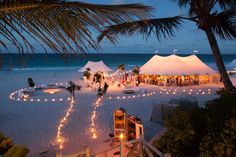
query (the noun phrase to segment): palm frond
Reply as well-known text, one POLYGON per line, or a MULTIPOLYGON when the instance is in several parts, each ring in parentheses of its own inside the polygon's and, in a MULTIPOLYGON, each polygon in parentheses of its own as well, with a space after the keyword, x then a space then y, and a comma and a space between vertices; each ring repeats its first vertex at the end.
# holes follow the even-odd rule
POLYGON ((18 51, 23 53, 27 51, 33 51, 33 43, 36 42, 46 50, 49 48, 53 51, 59 53, 73 52, 75 53, 79 52, 84 53, 91 47, 95 49, 99 48, 98 42, 94 40, 92 35, 91 30, 100 31, 107 26, 141 19, 149 17, 149 14, 151 7, 144 6, 140 4, 115 5, 98 5, 79 2, 74 2, 59 0, 24 0, 26 1, 18 0, 13 1, 11 0, 2 0, 0 3, 0 30, 2 39, 0 44, 5 48, 10 45, 6 43, 9 42, 13 44, 18 51))
POLYGON ((187 6, 187 5, 191 3, 192 0, 170 0, 173 2, 177 2, 180 8, 181 7, 182 8, 187 6))
POLYGON ((231 9, 236 7, 236 0, 217 0, 220 7, 225 10, 226 9, 231 9))
POLYGON ((182 17, 176 16, 175 17, 165 18, 154 19, 146 20, 142 20, 131 22, 124 23, 107 27, 108 28, 101 33, 98 38, 99 43, 104 37, 105 36, 114 37, 112 38, 117 38, 118 35, 127 35, 129 36, 135 33, 138 33, 143 34, 146 39, 153 33, 159 41, 163 36, 163 38, 167 38, 173 36, 175 31, 179 29, 182 21, 181 18, 182 17))
POLYGON ((219 38, 226 39, 236 39, 236 9, 229 9, 231 10, 224 11, 220 13, 215 15, 214 18, 214 24, 212 28, 213 31, 221 37, 219 38))

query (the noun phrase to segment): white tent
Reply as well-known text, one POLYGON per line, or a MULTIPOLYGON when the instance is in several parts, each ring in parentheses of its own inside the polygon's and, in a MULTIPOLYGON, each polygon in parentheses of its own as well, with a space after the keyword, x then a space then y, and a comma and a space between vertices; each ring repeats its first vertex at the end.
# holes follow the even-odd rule
POLYGON ((217 72, 215 71, 199 59, 197 56, 193 54, 193 55, 188 56, 184 57, 178 57, 181 59, 187 64, 188 64, 188 68, 192 70, 192 73, 190 74, 198 74, 202 75, 209 74, 214 74, 217 72))
POLYGON ((192 55, 185 57, 178 56, 173 54, 165 57, 163 56, 155 55, 146 63, 140 68, 140 73, 143 74, 163 75, 192 75, 196 74, 203 75, 216 73, 214 70, 209 67, 199 59, 196 55, 192 55))
POLYGON ((87 71, 85 70, 88 68, 90 68, 92 73, 101 72, 107 72, 112 71, 109 67, 105 65, 103 61, 94 62, 92 61, 88 61, 86 65, 78 71, 81 72, 87 71))
POLYGON ((231 69, 236 69, 236 60, 235 58, 232 62, 227 65, 228 68, 231 69))

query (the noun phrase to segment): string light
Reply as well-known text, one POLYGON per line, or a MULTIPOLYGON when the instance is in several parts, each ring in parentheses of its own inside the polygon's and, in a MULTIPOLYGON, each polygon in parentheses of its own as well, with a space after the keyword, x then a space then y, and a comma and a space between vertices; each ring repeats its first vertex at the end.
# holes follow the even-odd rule
MULTIPOLYGON (((34 101, 38 102, 45 101, 43 102, 48 102, 48 98, 41 99, 43 98, 38 98, 34 100, 33 98, 29 99, 30 98, 29 95, 23 95, 22 97, 18 96, 20 95, 19 93, 26 91, 27 91, 27 88, 23 88, 12 92, 11 94, 10 92, 9 98, 10 100, 21 101, 25 101, 23 102, 29 101, 34 102, 34 101)), ((52 94, 62 89, 47 89, 44 88, 44 91, 47 90, 45 91, 49 90, 48 93, 52 94), (51 90, 53 91, 51 92, 50 90, 51 90)), ((55 99, 57 98, 52 98, 51 101, 54 102, 60 101, 60 102, 64 101, 64 99, 63 98, 55 99)), ((38 88, 48 87, 46 85, 42 84, 43 85, 37 86, 34 88, 37 90, 43 90, 41 89, 36 89, 38 88)), ((66 101, 70 101, 70 97, 69 96, 66 100, 65 98, 65 101, 68 100, 66 101)), ((55 85, 58 85, 59 83, 55 83, 55 85)), ((63 85, 63 83, 61 83, 59 84, 63 85)), ((67 84, 66 82, 65 84, 67 84)))
POLYGON ((62 119, 61 119, 57 128, 57 130, 56 141, 60 150, 64 148, 65 139, 62 133, 62 129, 64 128, 68 121, 69 116, 70 116, 73 111, 74 103, 75 105, 75 101, 76 100, 72 99, 71 100, 69 107, 66 112, 66 113, 62 119))
POLYGON ((98 134, 96 129, 95 122, 96 118, 97 108, 99 108, 103 99, 103 97, 100 97, 96 100, 95 105, 95 106, 92 113, 91 118, 91 122, 90 131, 92 135, 91 137, 92 139, 96 139, 98 137, 97 133, 98 134))

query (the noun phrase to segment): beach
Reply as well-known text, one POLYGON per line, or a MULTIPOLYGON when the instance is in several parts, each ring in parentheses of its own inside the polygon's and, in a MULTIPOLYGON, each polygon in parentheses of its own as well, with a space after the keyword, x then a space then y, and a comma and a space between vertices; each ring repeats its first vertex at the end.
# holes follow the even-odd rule
MULTIPOLYGON (((66 154, 77 152, 87 147, 91 148, 92 153, 98 153, 103 145, 105 140, 109 139, 109 134, 113 132, 113 111, 120 106, 126 109, 128 114, 137 116, 141 119, 144 126, 145 134, 145 138, 148 142, 157 132, 161 130, 161 125, 150 121, 153 104, 159 104, 175 98, 184 97, 188 94, 182 91, 184 90, 191 90, 191 95, 198 99, 199 104, 203 106, 205 102, 217 97, 215 91, 220 88, 223 87, 222 84, 212 84, 196 86, 180 87, 168 87, 164 88, 153 85, 141 85, 140 88, 142 88, 149 92, 155 92, 155 94, 142 96, 133 98, 130 98, 122 93, 122 89, 120 89, 109 87, 108 92, 98 108, 96 108, 96 113, 95 123, 97 134, 97 138, 93 139, 90 132, 91 116, 93 114, 95 102, 98 99, 97 94, 92 88, 87 88, 83 81, 81 81, 82 75, 75 70, 63 70, 40 70, 31 71, 27 70, 23 71, 0 71, 0 98, 1 102, 0 107, 0 131, 12 138, 15 144, 24 145, 30 149, 29 157, 35 157, 40 156, 40 153, 47 151, 52 153, 59 149, 56 140, 57 130, 60 120, 65 114, 68 108, 69 101, 41 102, 34 102, 14 101, 9 99, 10 92, 27 87, 27 78, 32 77, 37 85, 56 83, 65 83, 71 80, 82 86, 81 91, 76 91, 75 95, 76 98, 73 110, 68 118, 67 122, 62 131, 63 136, 65 139, 63 146, 62 152, 66 154), (207 94, 208 90, 210 90, 212 94, 207 94), (204 94, 200 93, 199 89, 204 92, 204 94), (176 94, 172 94, 176 90, 176 94)), ((64 91, 52 96, 57 99, 61 98, 64 100, 70 96, 68 92, 64 91)), ((231 79, 235 86, 236 82, 234 75, 231 79)))

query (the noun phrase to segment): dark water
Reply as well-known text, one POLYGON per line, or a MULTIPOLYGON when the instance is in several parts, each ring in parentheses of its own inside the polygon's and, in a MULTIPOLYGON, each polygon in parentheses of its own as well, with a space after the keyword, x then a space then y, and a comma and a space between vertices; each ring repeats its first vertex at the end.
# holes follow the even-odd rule
MULTIPOLYGON (((122 63, 126 65, 126 69, 130 69, 137 65, 141 66, 151 58, 155 54, 91 54, 71 56, 66 57, 55 54, 31 54, 25 55, 24 59, 18 54, 2 54, 3 61, 1 70, 44 70, 49 69, 47 70, 68 69, 78 69, 85 65, 89 60, 94 61, 98 61, 103 60, 103 62, 111 68, 116 69, 118 65, 122 63)), ((215 69, 215 65, 213 56, 209 54, 196 54, 200 59, 211 67, 215 69)), ((229 64, 232 60, 236 58, 236 54, 228 54, 223 56, 223 58, 225 65, 229 64)), ((184 56, 188 56, 185 54, 183 55, 179 54, 177 55, 184 56)), ((163 56, 167 56, 167 54, 162 54, 163 56)))

